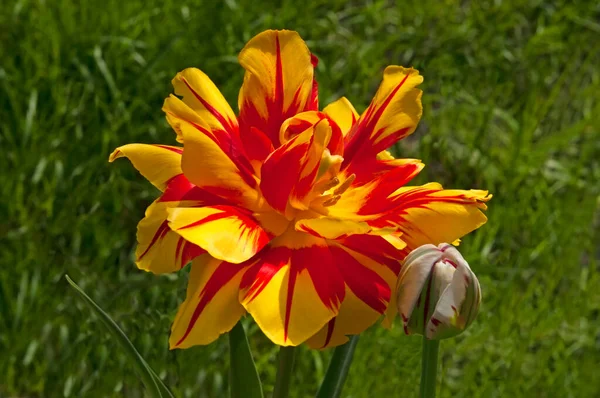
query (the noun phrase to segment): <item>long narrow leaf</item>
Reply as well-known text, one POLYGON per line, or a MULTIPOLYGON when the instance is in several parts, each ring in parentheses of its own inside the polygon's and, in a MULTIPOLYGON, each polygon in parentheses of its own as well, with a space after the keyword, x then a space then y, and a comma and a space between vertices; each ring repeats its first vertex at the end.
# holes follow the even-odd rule
POLYGON ((262 386, 250 349, 243 325, 240 320, 229 333, 230 351, 230 394, 231 398, 263 398, 262 386))
POLYGON ((354 352, 360 335, 356 335, 351 337, 349 342, 336 348, 333 355, 324 379, 316 395, 317 398, 338 398, 341 394, 353 357, 354 352))
POLYGON ((150 395, 157 398, 169 397, 173 398, 173 395, 156 374, 150 367, 139 353, 125 334, 106 312, 105 312, 67 275, 65 275, 66 280, 75 290, 83 301, 91 308, 93 313, 99 318, 102 323, 131 360, 150 395))

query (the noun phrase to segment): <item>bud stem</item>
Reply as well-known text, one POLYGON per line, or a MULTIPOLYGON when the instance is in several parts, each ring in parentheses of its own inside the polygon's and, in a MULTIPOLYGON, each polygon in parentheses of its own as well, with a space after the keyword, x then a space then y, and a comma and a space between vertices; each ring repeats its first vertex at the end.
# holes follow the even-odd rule
POLYGON ((436 393, 436 380, 438 363, 439 340, 430 340, 423 336, 422 357, 422 368, 420 390, 420 396, 423 398, 434 398, 436 393))

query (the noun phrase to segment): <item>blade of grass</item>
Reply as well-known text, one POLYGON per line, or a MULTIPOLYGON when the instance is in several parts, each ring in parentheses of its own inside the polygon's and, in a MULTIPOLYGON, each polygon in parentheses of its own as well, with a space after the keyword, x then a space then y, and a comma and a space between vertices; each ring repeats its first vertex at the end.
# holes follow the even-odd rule
POLYGON ((87 304, 117 342, 131 360, 150 395, 157 398, 168 397, 173 398, 173 395, 142 357, 126 335, 108 314, 102 310, 100 306, 93 301, 68 275, 64 275, 66 279, 79 295, 82 300, 87 304))

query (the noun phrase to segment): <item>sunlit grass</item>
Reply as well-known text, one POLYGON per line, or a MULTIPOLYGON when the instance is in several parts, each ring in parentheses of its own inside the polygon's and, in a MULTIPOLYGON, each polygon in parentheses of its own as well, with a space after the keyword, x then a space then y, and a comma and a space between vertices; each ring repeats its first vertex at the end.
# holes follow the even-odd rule
MULTIPOLYGON (((420 158, 428 165, 418 182, 438 180, 446 187, 488 189, 493 193, 487 226, 464 239, 460 248, 481 281, 484 297, 480 317, 469 331, 455 340, 442 342, 441 397, 597 397, 600 393, 596 370, 600 359, 599 219, 600 169, 600 73, 599 8, 591 1, 577 7, 566 1, 452 2, 425 1, 371 2, 322 1, 257 3, 252 1, 198 2, 108 0, 99 2, 7 0, 0 10, 0 163, 2 203, 0 214, 0 396, 143 397, 143 387, 114 343, 75 298, 62 277, 67 271, 125 330, 138 349, 180 397, 223 396, 227 389, 227 346, 225 338, 210 346, 170 352, 167 341, 171 320, 184 294, 186 273, 158 277, 136 270, 132 260, 136 224, 157 192, 128 165, 106 163, 112 148, 130 142, 175 142, 159 108, 171 90, 170 79, 185 66, 200 66, 215 82, 233 105, 243 76, 235 56, 249 38, 267 27, 297 29, 320 59, 318 75, 322 105, 344 94, 361 110, 367 105, 388 63, 417 67, 425 77, 424 116, 418 131, 395 149, 399 156, 420 158)), ((362 336, 344 393, 350 397, 415 396, 418 386, 420 339, 407 338, 398 326, 390 332, 374 327, 362 336)), ((330 354, 302 349, 299 354, 294 381, 298 398, 314 395, 330 354)), ((272 388, 276 350, 251 322, 251 341, 267 392, 272 388)))

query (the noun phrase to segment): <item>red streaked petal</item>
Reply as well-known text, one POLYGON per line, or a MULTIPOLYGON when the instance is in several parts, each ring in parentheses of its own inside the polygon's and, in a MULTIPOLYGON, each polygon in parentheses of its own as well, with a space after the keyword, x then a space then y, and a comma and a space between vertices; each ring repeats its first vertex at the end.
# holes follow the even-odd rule
POLYGON ((305 43, 296 32, 284 30, 280 31, 269 30, 259 34, 249 41, 239 55, 239 62, 246 71, 243 85, 240 91, 239 100, 240 114, 239 118, 241 135, 250 134, 250 128, 254 127, 265 133, 271 140, 275 148, 279 146, 279 129, 284 120, 306 109, 308 104, 315 104, 312 97, 314 69, 311 59, 311 55, 305 43))
POLYGON ((255 188, 257 184, 250 164, 244 166, 223 151, 222 147, 210 136, 208 131, 199 131, 193 126, 186 123, 180 125, 184 138, 184 150, 182 158, 182 170, 191 183, 216 195, 249 209, 258 209, 259 194, 255 188))
POLYGON ((380 264, 384 265, 397 275, 400 270, 400 265, 406 254, 403 250, 399 250, 385 240, 382 236, 366 235, 352 235, 340 240, 340 244, 375 261, 380 264))
MULTIPOLYGON (((330 249, 334 260, 343 275, 346 286, 346 292, 344 300, 340 307, 338 315, 306 342, 311 348, 320 349, 336 346, 346 343, 349 335, 359 334, 375 323, 386 309, 392 298, 389 285, 395 284, 397 277, 389 268, 370 257, 341 246, 331 246, 330 249)), ((361 243, 364 244, 371 243, 368 239, 361 243)), ((356 236, 357 240, 363 236, 356 236)))
POLYGON ((137 233, 136 264, 138 268, 158 274, 173 272, 179 270, 194 258, 206 252, 192 243, 188 242, 169 228, 166 220, 168 213, 168 209, 172 204, 161 202, 157 200, 149 206, 144 217, 139 223, 137 229, 137 233))
POLYGON ((390 200, 395 206, 375 222, 380 226, 395 225, 403 232, 402 237, 411 249, 429 243, 437 245, 444 242, 453 242, 484 224, 487 220, 486 216, 481 212, 487 208, 485 203, 492 198, 487 191, 475 190, 444 190, 438 183, 431 183, 418 187, 404 187, 397 190, 390 196, 390 200))
POLYGON ((182 101, 173 96, 166 99, 162 109, 169 115, 198 124, 200 119, 209 125, 211 130, 223 130, 230 134, 237 135, 238 131, 238 126, 237 119, 231 108, 221 93, 208 76, 201 71, 195 68, 187 68, 176 75, 172 82, 176 94, 182 97, 182 101), (180 102, 187 106, 187 109, 180 104, 180 102))
POLYGON ((380 152, 389 147, 402 138, 414 132, 422 114, 421 96, 422 92, 416 87, 424 80, 415 69, 396 66, 390 66, 385 69, 383 80, 370 105, 360 117, 346 137, 343 168, 347 167, 350 163, 360 158, 369 157, 374 157, 380 152))
POLYGON ((328 217, 321 217, 317 218, 303 219, 297 221, 294 228, 298 231, 305 232, 317 237, 328 239, 338 239, 357 234, 368 234, 374 230, 365 222, 364 222, 328 217))
POLYGON ((247 211, 233 206, 219 205, 191 208, 180 207, 169 210, 169 226, 186 240, 195 244, 206 250, 215 258, 234 263, 241 263, 251 258, 267 244, 271 239, 269 235, 247 211))
POLYGON ((334 206, 329 207, 329 215, 336 218, 349 219, 364 221, 375 227, 386 227, 391 225, 389 224, 382 225, 371 222, 398 205, 392 197, 395 191, 416 176, 424 166, 419 160, 413 160, 400 163, 392 169, 376 178, 364 183, 353 183, 344 193, 334 206))
POLYGON ((356 214, 363 215, 376 214, 386 212, 394 205, 394 201, 389 199, 393 192, 406 184, 416 176, 423 168, 424 164, 417 160, 414 162, 408 162, 397 166, 374 181, 375 183, 362 204, 360 209, 356 214))
POLYGON ((228 263, 212 258, 208 255, 204 255, 195 260, 192 264, 188 284, 186 299, 181 305, 175 318, 171 331, 169 342, 171 349, 178 348, 186 348, 196 345, 203 345, 211 343, 224 333, 228 332, 237 323, 244 311, 238 300, 239 284, 244 269, 241 265, 228 263))
POLYGON ((273 247, 262 253, 255 264, 249 268, 241 283, 240 301, 252 315, 262 330, 276 345, 297 345, 302 343, 336 315, 340 304, 344 297, 344 285, 340 274, 333 263, 327 246, 318 245, 292 249, 284 246, 273 247))
POLYGON ((295 136, 277 149, 267 158, 262 167, 260 188, 267 202, 276 210, 291 217, 293 208, 303 210, 308 208, 308 198, 316 180, 323 153, 330 141, 332 134, 332 130, 327 119, 321 119, 317 124, 312 126, 300 134, 295 136))
POLYGON ((344 281, 350 290, 361 300, 374 310, 382 314, 386 309, 390 298, 391 292, 390 287, 384 279, 375 272, 359 262, 356 258, 340 247, 332 246, 330 250, 332 254, 334 263, 338 265, 338 268, 343 277, 344 281))
POLYGON ((309 99, 306 104, 304 111, 318 111, 319 107, 318 96, 318 83, 316 77, 316 70, 319 61, 317 57, 313 54, 311 54, 311 63, 313 67, 313 75, 314 75, 313 79, 312 90, 309 99))

